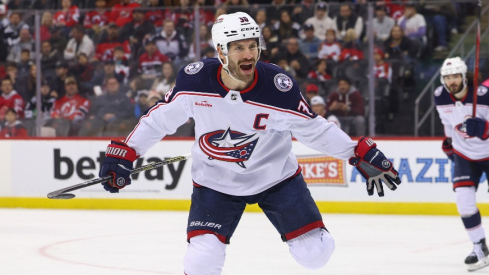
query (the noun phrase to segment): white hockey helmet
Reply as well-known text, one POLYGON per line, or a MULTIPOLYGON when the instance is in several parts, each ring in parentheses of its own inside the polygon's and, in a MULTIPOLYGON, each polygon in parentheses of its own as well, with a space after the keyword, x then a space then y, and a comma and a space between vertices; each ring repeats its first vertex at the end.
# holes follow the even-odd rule
POLYGON ((227 55, 228 49, 228 45, 230 42, 247 39, 254 38, 258 40, 258 46, 260 51, 266 48, 262 38, 260 28, 252 17, 246 13, 242 12, 237 12, 230 14, 224 14, 219 16, 214 23, 212 29, 212 38, 215 49, 221 48, 224 55, 227 55))
POLYGON ((462 90, 465 89, 467 83, 466 82, 467 65, 465 63, 460 57, 454 57, 452 58, 448 58, 444 61, 442 66, 440 70, 440 81, 443 86, 448 90, 444 80, 444 76, 456 74, 462 74, 463 83, 463 87, 462 90))

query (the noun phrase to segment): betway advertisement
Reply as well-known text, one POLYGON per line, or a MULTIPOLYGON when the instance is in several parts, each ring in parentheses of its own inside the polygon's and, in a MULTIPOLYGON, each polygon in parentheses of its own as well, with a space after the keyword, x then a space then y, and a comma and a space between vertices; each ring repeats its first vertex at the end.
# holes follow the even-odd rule
MULTIPOLYGON (((371 197, 366 194, 364 178, 346 161, 335 159, 307 147, 298 142, 294 142, 293 151, 298 158, 304 176, 316 201, 373 201, 396 202, 454 202, 454 195, 452 188, 452 165, 440 148, 441 140, 416 140, 376 140, 378 147, 392 160, 402 179, 402 183, 396 192, 385 190, 385 197, 381 198, 375 195, 371 197)), ((1 140, 0 145, 2 156, 0 160, 0 172, 2 176, 0 183, 0 197, 46 197, 47 193, 98 177, 98 173, 108 141, 102 140, 1 140)), ((86 198, 137 198, 160 199, 190 199, 192 190, 191 159, 133 175, 132 184, 123 189, 119 194, 111 194, 105 191, 100 184, 74 191, 77 197, 86 198)), ((135 167, 189 153, 194 142, 190 140, 170 140, 160 142, 135 162, 135 167)), ((478 195, 487 200, 485 192, 478 192, 478 195)))

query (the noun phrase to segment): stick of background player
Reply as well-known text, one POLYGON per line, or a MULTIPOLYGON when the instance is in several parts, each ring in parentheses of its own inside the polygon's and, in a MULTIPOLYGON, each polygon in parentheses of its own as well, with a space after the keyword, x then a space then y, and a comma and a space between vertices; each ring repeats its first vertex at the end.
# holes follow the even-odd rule
POLYGON ((172 133, 190 117, 194 117, 196 142, 192 149, 192 177, 194 184, 187 229, 188 248, 184 260, 184 270, 187 275, 221 274, 225 259, 225 251, 247 204, 258 204, 287 244, 293 257, 299 264, 308 269, 322 268, 329 260, 335 248, 335 242, 323 222, 322 217, 303 178, 296 157, 291 153, 292 136, 301 142, 325 154, 342 159, 350 159, 350 163, 356 166, 367 180, 367 191, 371 196, 376 188, 380 197, 384 195, 382 181, 392 190, 401 182, 391 163, 377 148, 372 139, 363 137, 356 143, 333 123, 314 113, 301 95, 297 82, 278 66, 258 61, 261 50, 265 48, 259 27, 249 14, 239 12, 218 16, 212 28, 213 43, 220 59, 208 58, 188 65, 178 73, 175 86, 165 96, 165 100, 152 107, 140 120, 137 126, 126 139, 126 143, 113 141, 109 145, 99 176, 112 175, 113 179, 103 185, 109 192, 117 192, 130 182, 129 172, 135 160, 165 136, 172 133))
MULTIPOLYGON (((480 29, 481 5, 481 0, 477 0, 476 11, 476 39, 474 65, 474 74, 473 85, 474 87, 478 87, 479 83, 478 84, 479 70, 479 65, 480 43, 480 29)), ((472 117, 476 118, 477 97, 477 93, 473 93, 473 108, 472 117)))
POLYGON ((470 239, 473 243, 473 250, 465 259, 469 271, 477 270, 489 264, 489 253, 485 239, 485 234, 481 221, 481 216, 476 204, 476 192, 483 171, 489 176, 489 142, 487 133, 489 116, 489 99, 488 88, 483 86, 474 87, 471 76, 467 76, 467 66, 460 57, 445 59, 440 72, 440 80, 443 85, 437 88, 434 93, 435 103, 441 120, 444 126, 446 138, 442 141, 442 149, 454 163, 453 188, 456 194, 456 205, 470 239), (478 97, 479 104, 485 108, 477 108, 477 117, 472 117, 472 94, 478 97))

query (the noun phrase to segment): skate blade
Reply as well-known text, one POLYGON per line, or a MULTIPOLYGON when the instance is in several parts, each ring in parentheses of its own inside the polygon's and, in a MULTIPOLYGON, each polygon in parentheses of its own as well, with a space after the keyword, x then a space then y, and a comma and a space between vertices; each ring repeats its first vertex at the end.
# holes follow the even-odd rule
POLYGON ((489 259, 487 256, 486 258, 479 260, 477 263, 473 264, 468 264, 468 271, 471 272, 481 269, 489 265, 489 259))

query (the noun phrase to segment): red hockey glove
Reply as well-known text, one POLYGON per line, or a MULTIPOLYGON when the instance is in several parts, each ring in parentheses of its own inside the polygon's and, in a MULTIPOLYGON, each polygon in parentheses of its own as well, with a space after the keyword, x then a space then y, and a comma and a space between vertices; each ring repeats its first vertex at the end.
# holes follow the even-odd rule
POLYGON ((108 146, 106 150, 106 156, 102 164, 100 169, 99 176, 102 177, 109 175, 112 175, 112 180, 102 183, 104 189, 112 193, 118 193, 120 188, 121 189, 127 185, 131 184, 130 174, 133 167, 133 163, 138 157, 136 153, 133 149, 129 147, 123 142, 112 140, 108 146))
POLYGON ((452 139, 447 137, 443 140, 442 145, 442 149, 443 151, 452 162, 453 160, 453 154, 452 139))
POLYGON ((474 137, 478 137, 483 140, 485 140, 489 138, 489 122, 481 118, 476 117, 474 118, 469 118, 465 120, 466 126, 466 131, 469 136, 474 137))
POLYGON ((382 180, 390 190, 397 190, 396 184, 399 185, 401 181, 396 170, 394 169, 392 164, 384 155, 381 151, 376 148, 376 143, 371 139, 367 137, 361 137, 355 149, 355 155, 358 157, 353 157, 349 159, 349 163, 357 168, 357 169, 363 177, 367 179, 366 183, 367 187, 367 191, 369 196, 373 195, 374 185, 380 197, 384 196, 382 180))

